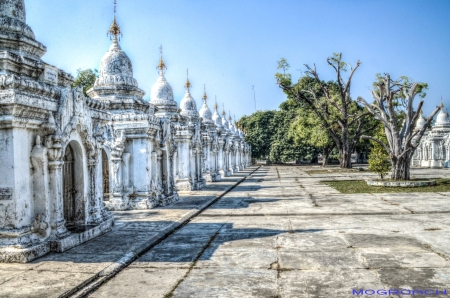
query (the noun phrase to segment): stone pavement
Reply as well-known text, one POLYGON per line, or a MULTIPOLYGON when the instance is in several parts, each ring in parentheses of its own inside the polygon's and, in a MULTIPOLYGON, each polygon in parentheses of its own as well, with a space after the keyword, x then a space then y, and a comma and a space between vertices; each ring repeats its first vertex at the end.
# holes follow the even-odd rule
POLYGON ((257 166, 253 166, 230 177, 223 178, 221 182, 209 183, 202 191, 180 192, 180 201, 169 206, 147 210, 142 210, 114 212, 116 223, 112 231, 63 253, 51 253, 28 264, 10 264, 0 263, 0 297, 52 297, 69 296, 79 288, 87 287, 130 262, 137 256, 150 247, 158 242, 209 205, 255 170, 257 166))
MULTIPOLYGON (((343 194, 319 182, 320 180, 343 179, 358 179, 374 176, 366 172, 334 174, 309 175, 302 170, 306 167, 284 166, 267 166, 260 169, 205 211, 154 247, 90 295, 91 298, 110 297, 281 297, 342 298, 357 297, 351 294, 353 289, 375 290, 390 289, 450 289, 450 193, 343 194)), ((413 175, 448 177, 449 170, 413 169, 413 175)), ((371 295, 365 297, 412 297, 393 295, 371 295)), ((447 297, 422 295, 414 297, 447 297)))

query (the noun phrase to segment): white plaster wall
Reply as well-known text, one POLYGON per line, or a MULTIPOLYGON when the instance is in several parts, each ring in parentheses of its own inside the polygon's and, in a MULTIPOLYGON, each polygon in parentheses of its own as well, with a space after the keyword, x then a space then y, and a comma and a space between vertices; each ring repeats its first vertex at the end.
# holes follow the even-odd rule
MULTIPOLYGON (((14 158, 13 154, 14 150, 13 135, 13 129, 8 129, 6 130, 1 130, 0 133, 0 188, 10 187, 14 188, 14 158)), ((11 220, 12 215, 14 214, 15 206, 15 202, 14 197, 10 200, 0 200, 0 228, 9 227, 14 227, 15 220, 11 220)), ((15 193, 13 189, 13 197, 15 193)))
MULTIPOLYGON (((13 197, 16 204, 14 214, 9 213, 7 215, 15 217, 15 222, 14 227, 18 228, 31 225, 34 215, 33 211, 34 207, 32 197, 31 164, 30 157, 35 138, 35 137, 31 131, 24 128, 14 128, 12 137, 13 145, 13 150, 10 154, 13 156, 14 170, 13 175, 14 179, 13 186, 13 197)), ((3 172, 3 164, 2 169, 0 172, 3 172)))
POLYGON ((147 168, 148 163, 147 158, 148 154, 147 149, 147 143, 146 139, 133 139, 131 143, 130 151, 131 155, 130 166, 131 164, 131 171, 132 175, 130 175, 131 183, 133 185, 136 192, 144 192, 148 191, 147 184, 148 186, 148 173, 147 168))

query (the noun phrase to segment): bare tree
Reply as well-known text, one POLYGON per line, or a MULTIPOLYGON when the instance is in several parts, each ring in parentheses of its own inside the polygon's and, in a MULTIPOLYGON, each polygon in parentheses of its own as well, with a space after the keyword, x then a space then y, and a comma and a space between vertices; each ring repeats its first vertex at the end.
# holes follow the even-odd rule
POLYGON ((362 103, 376 118, 384 124, 388 144, 375 137, 365 135, 361 136, 364 139, 372 140, 378 143, 386 150, 390 157, 391 161, 391 180, 410 180, 410 166, 412 157, 422 137, 433 118, 442 107, 436 107, 422 127, 416 127, 416 123, 419 116, 422 111, 423 100, 420 101, 416 111, 413 110, 413 103, 417 94, 421 93, 422 85, 418 83, 410 83, 408 79, 404 77, 399 80, 393 81, 387 73, 384 78, 380 78, 372 92, 372 96, 374 99, 374 104, 369 104, 362 97, 358 97, 358 102, 362 103))
POLYGON ((351 82, 354 74, 360 65, 360 61, 353 67, 342 61, 342 54, 338 53, 327 59, 327 63, 333 68, 336 74, 336 81, 327 83, 321 80, 315 66, 311 67, 305 63, 306 70, 305 76, 299 79, 298 84, 292 85, 290 75, 284 73, 289 66, 284 58, 279 61, 279 68, 283 69, 283 74, 276 74, 280 88, 290 97, 309 107, 313 111, 320 121, 322 128, 335 143, 339 152, 340 164, 341 168, 352 168, 351 156, 361 136, 372 131, 377 125, 372 123, 372 115, 362 107, 357 104, 351 97, 351 82), (346 71, 349 67, 350 73, 346 81, 341 74, 346 71), (305 80, 310 82, 304 84, 305 80))

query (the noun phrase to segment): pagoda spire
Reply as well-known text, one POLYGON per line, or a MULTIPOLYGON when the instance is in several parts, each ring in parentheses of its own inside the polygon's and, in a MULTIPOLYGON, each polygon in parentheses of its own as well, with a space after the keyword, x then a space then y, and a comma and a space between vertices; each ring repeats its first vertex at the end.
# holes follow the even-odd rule
POLYGON ((160 60, 158 64, 157 69, 159 69, 159 72, 162 77, 164 74, 164 72, 167 68, 163 59, 163 49, 162 45, 159 47, 160 51, 160 60))
POLYGON ((202 98, 203 100, 205 105, 207 105, 207 100, 208 98, 206 92, 206 85, 204 85, 204 94, 202 98))
POLYGON ((187 70, 187 77, 185 85, 185 87, 188 94, 190 92, 191 84, 188 77, 188 68, 187 70))
POLYGON ((118 37, 122 36, 121 30, 119 25, 118 25, 116 16, 117 12, 117 0, 114 0, 114 16, 113 23, 112 23, 108 32, 108 35, 113 37, 114 40, 117 40, 118 37))

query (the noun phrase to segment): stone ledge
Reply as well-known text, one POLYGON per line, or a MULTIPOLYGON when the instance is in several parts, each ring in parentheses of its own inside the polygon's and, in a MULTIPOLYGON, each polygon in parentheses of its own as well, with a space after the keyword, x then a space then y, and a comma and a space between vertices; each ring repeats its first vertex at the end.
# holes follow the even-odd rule
POLYGON ((0 248, 0 263, 27 263, 35 259, 43 256, 50 252, 50 246, 48 242, 25 248, 0 248))
POLYGON ((114 224, 114 218, 111 218, 95 226, 80 233, 73 233, 68 236, 64 238, 59 240, 51 241, 50 242, 51 251, 58 252, 63 252, 74 247, 79 245, 87 241, 97 237, 111 230, 111 229, 114 224))
POLYGON ((366 182, 369 186, 373 186, 394 187, 422 187, 436 185, 436 180, 416 181, 382 181, 370 180, 366 180, 366 182))

